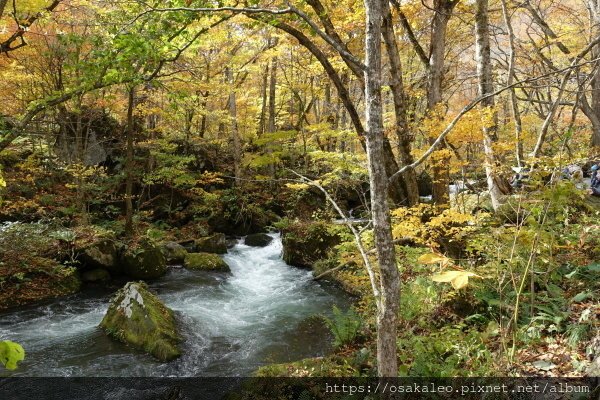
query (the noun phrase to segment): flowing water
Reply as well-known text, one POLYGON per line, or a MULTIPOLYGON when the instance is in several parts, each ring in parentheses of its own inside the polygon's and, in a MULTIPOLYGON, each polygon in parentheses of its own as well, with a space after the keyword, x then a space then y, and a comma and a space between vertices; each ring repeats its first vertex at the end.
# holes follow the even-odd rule
POLYGON ((181 268, 174 268, 164 277, 149 285, 169 307, 176 311, 184 340, 182 357, 169 363, 160 363, 150 356, 107 338, 98 326, 107 308, 111 292, 105 289, 87 290, 81 294, 44 305, 26 308, 0 315, 0 340, 9 339, 20 343, 26 349, 26 359, 15 372, 0 371, 4 375, 47 376, 246 376, 260 366, 270 363, 291 361, 306 357, 322 355, 328 351, 331 339, 326 328, 309 317, 318 314, 329 314, 334 304, 345 308, 349 299, 335 288, 325 287, 313 281, 310 272, 286 265, 281 258, 281 242, 277 234, 269 246, 262 248, 245 246, 240 242, 223 257, 231 268, 232 274, 221 274, 191 271, 181 268))

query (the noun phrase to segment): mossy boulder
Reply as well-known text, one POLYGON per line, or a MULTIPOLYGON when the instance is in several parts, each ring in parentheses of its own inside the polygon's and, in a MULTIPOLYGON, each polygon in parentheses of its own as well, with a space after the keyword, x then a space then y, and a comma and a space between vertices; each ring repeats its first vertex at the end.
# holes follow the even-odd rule
POLYGON ((97 269, 88 270, 81 273, 81 280, 84 282, 104 282, 110 280, 111 277, 109 272, 105 269, 99 268, 95 268, 97 269))
POLYGON ((120 246, 114 241, 109 239, 102 239, 83 248, 77 251, 77 259, 84 268, 92 269, 96 269, 100 268, 114 272, 119 272, 119 262, 118 255, 120 246))
POLYGON ((212 253, 221 254, 225 254, 227 251, 227 245, 226 236, 221 233, 215 233, 213 235, 201 238, 195 240, 195 251, 198 252, 212 253))
POLYGON ((121 258, 123 273, 135 279, 155 279, 164 275, 167 271, 166 264, 166 259, 160 248, 151 242, 146 241, 134 246, 129 247, 123 254, 121 258))
POLYGON ((184 267, 191 270, 215 271, 220 272, 230 272, 230 268, 226 262, 219 256, 215 254, 207 253, 188 253, 185 258, 184 263, 184 267))
POLYGON ((267 234, 263 233, 257 233, 255 234, 251 234, 246 236, 244 240, 244 244, 248 246, 259 247, 264 247, 270 244, 273 240, 273 238, 267 234))
POLYGON ((307 268, 312 267, 315 262, 323 258, 327 258, 328 254, 333 248, 341 242, 340 234, 345 227, 338 225, 330 224, 323 222, 295 222, 283 227, 282 232, 283 256, 284 261, 290 265, 307 268))
POLYGON ((196 251, 196 249, 195 240, 187 240, 185 241, 179 242, 178 244, 182 246, 186 251, 191 253, 196 251))
POLYGON ((144 282, 130 282, 120 289, 112 299, 100 326, 111 338, 131 345, 150 354, 161 361, 169 361, 181 356, 181 351, 179 346, 181 339, 177 330, 177 326, 173 311, 164 305, 157 296, 150 291, 144 282))
POLYGON ((167 242, 162 244, 162 250, 168 265, 179 264, 183 263, 184 259, 188 252, 184 246, 175 242, 167 242))

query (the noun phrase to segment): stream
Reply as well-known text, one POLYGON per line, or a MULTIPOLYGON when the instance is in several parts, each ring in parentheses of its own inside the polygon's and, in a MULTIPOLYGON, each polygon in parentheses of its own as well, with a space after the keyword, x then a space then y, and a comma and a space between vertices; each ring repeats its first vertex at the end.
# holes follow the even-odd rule
POLYGON ((314 282, 310 271, 289 266, 281 259, 282 247, 279 235, 271 234, 274 239, 267 247, 249 247, 239 242, 223 257, 231 268, 232 274, 222 274, 192 271, 177 267, 171 268, 166 276, 152 282, 150 286, 168 306, 175 311, 184 341, 182 345, 183 356, 169 363, 158 362, 150 356, 108 338, 98 326, 107 308, 111 295, 120 287, 116 284, 110 288, 88 288, 79 294, 40 305, 16 309, 0 315, 0 340, 9 339, 20 343, 26 351, 26 358, 15 372, 0 370, 1 376, 247 376, 262 365, 324 355, 331 349, 329 329, 309 318, 316 314, 330 314, 333 304, 346 309, 350 300, 340 290, 314 282))

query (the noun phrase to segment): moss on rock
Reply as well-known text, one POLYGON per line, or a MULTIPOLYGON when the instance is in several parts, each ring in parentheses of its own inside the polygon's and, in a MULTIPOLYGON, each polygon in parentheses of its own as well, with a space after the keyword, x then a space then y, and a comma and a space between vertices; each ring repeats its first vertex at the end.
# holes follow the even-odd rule
POLYGON ((344 227, 323 222, 295 222, 282 229, 283 258, 286 263, 295 266, 309 268, 317 261, 327 257, 332 248, 341 242, 340 233, 344 227))
MULTIPOLYGON (((344 377, 356 375, 356 371, 347 358, 336 356, 328 356, 324 357, 308 358, 288 363, 274 364, 270 364, 259 368, 254 374, 255 377, 263 378, 286 377, 300 378, 313 377, 344 377)), ((264 388, 258 387, 258 393, 264 388)))
POLYGON ((92 269, 100 268, 114 272, 118 272, 118 247, 115 241, 108 239, 102 239, 85 247, 77 252, 77 259, 84 267, 92 269))
POLYGON ((188 252, 184 246, 175 242, 167 242, 163 243, 161 247, 166 259, 167 264, 171 265, 176 264, 182 264, 188 252))
POLYGON ((18 272, 11 275, 4 276, 0 273, 0 281, 2 284, 2 290, 0 290, 0 310, 22 305, 29 304, 48 299, 70 295, 78 292, 81 288, 81 281, 77 269, 70 267, 65 267, 55 260, 38 257, 34 257, 27 260, 27 265, 23 267, 22 272, 18 272))
POLYGON ((185 258, 184 263, 184 267, 188 269, 195 270, 213 271, 224 272, 230 272, 230 269, 228 265, 222 258, 217 255, 208 253, 188 253, 185 258))
POLYGON ((152 355, 161 361, 169 361, 181 356, 179 345, 181 339, 178 333, 175 319, 172 310, 165 306, 156 295, 150 292, 146 284, 142 282, 129 282, 121 289, 114 296, 100 326, 111 338, 131 345, 152 355))
POLYGON ((195 251, 200 252, 221 254, 225 254, 227 251, 227 243, 225 235, 221 233, 215 233, 213 235, 201 238, 195 240, 195 251))
POLYGON ((137 279, 155 279, 164 275, 167 270, 165 257, 159 247, 147 241, 128 249, 122 255, 123 272, 130 277, 137 279))

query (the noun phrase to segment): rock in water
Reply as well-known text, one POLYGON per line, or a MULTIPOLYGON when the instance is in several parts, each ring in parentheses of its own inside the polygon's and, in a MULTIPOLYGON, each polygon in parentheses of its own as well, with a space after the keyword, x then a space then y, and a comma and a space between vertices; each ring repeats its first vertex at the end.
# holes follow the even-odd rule
POLYGON ((117 272, 118 266, 118 246, 114 241, 106 239, 95 242, 89 245, 78 252, 78 259, 83 266, 94 269, 99 268, 105 269, 113 272, 117 272))
POLYGON ((185 258, 184 263, 184 267, 188 269, 195 270, 213 271, 222 272, 230 272, 230 269, 228 265, 222 258, 215 254, 205 253, 188 253, 185 258))
POLYGON ((165 306, 156 295, 150 292, 146 284, 142 282, 130 282, 118 291, 111 301, 108 309, 100 325, 108 335, 114 339, 131 345, 148 353, 162 361, 169 361, 181 356, 179 345, 181 339, 178 333, 174 316, 172 310, 165 306))
POLYGON ((287 264, 299 267, 311 268, 315 262, 321 259, 327 258, 328 252, 341 242, 340 232, 346 227, 336 226, 321 221, 319 222, 296 222, 291 224, 282 230, 283 259, 287 264))
POLYGON ((136 279, 155 279, 164 275, 167 270, 165 257, 159 247, 149 242, 144 242, 137 246, 128 248, 122 255, 123 271, 126 275, 136 279))
POLYGON ((201 252, 221 254, 225 254, 227 251, 227 243, 225 235, 221 233, 215 233, 213 235, 195 240, 195 249, 197 252, 201 252))
POLYGON ((188 252, 185 247, 175 242, 167 242, 162 245, 162 251, 165 256, 167 264, 171 265, 176 264, 182 264, 188 252))
POLYGON ((247 235, 245 239, 244 240, 244 244, 248 246, 260 247, 264 247, 268 245, 272 242, 273 238, 270 236, 264 233, 256 233, 258 234, 253 234, 247 235))

